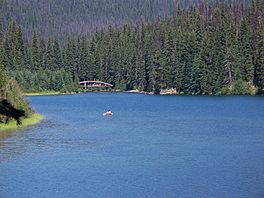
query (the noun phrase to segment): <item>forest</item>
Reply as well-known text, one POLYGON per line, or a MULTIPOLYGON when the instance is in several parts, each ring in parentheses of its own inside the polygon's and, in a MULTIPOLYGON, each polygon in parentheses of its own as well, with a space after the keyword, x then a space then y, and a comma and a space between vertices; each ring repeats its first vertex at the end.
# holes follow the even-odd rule
POLYGON ((0 0, 0 13, 2 13, 4 21, 7 22, 14 19, 25 29, 25 33, 27 36, 32 34, 33 30, 37 30, 42 35, 46 37, 49 36, 56 36, 63 39, 66 36, 74 36, 84 34, 91 34, 98 28, 103 28, 109 25, 119 26, 125 23, 133 22, 142 19, 147 21, 152 20, 159 16, 161 17, 172 14, 174 7, 174 0, 110 0, 112 1, 104 0, 76 0, 72 1, 50 0, 42 0, 38 1, 32 0, 25 0, 21 1, 13 0, 0 0))
POLYGON ((55 36, 61 40, 68 36, 73 36, 85 34, 91 35, 98 28, 106 28, 110 25, 117 27, 121 26, 127 23, 133 23, 140 20, 146 22, 167 16, 173 16, 178 5, 179 6, 184 9, 188 9, 191 4, 195 6, 204 2, 211 4, 215 2, 225 2, 230 4, 247 3, 252 0, 168 0, 110 0, 112 1, 104 0, 52 0, 25 0, 21 1, 15 0, 0 0, 0 13, 2 14, 3 20, 7 23, 14 19, 23 27, 25 35, 29 38, 35 30, 44 37, 55 36))
MULTIPOLYGON (((140 19, 133 22, 124 20, 119 26, 109 24, 104 28, 95 28, 94 32, 89 36, 86 31, 61 39, 58 32, 48 37, 40 28, 33 32, 31 38, 27 38, 29 34, 19 19, 10 21, 6 26, 6 19, 2 20, 0 26, 0 64, 4 65, 6 72, 15 78, 27 92, 38 92, 50 90, 66 92, 80 91, 79 80, 101 80, 113 84, 115 90, 138 90, 158 92, 165 89, 174 89, 180 94, 200 95, 249 94, 262 93, 264 88, 264 20, 263 16, 264 4, 262 0, 253 0, 252 3, 206 3, 200 2, 194 6, 189 5, 187 9, 183 9, 180 3, 171 16, 163 17, 157 17, 151 21, 147 21, 140 19)), ((2 7, 8 3, 2 0, 2 7)), ((85 28, 85 25, 78 24, 78 26, 85 28)))

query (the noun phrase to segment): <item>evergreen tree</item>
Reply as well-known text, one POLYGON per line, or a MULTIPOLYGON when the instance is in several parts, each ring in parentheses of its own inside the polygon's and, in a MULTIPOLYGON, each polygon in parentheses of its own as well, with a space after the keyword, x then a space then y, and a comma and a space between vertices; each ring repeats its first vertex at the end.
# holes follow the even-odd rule
POLYGON ((253 82, 254 69, 253 66, 253 57, 251 45, 251 33, 248 24, 245 19, 243 19, 241 25, 240 30, 239 43, 239 47, 240 55, 239 53, 240 61, 240 69, 242 73, 243 80, 249 82, 253 82))
POLYGON ((36 33, 35 31, 33 34, 31 46, 31 55, 32 69, 36 71, 39 70, 42 65, 41 66, 42 60, 41 62, 40 48, 39 50, 40 45, 37 34, 36 33))
POLYGON ((53 39, 51 38, 49 38, 47 43, 46 56, 46 63, 45 67, 48 69, 54 70, 56 68, 55 61, 54 53, 53 48, 54 42, 53 44, 53 39))
POLYGON ((264 25, 262 25, 258 40, 257 52, 256 61, 256 72, 257 84, 261 90, 262 92, 264 88, 264 25))
POLYGON ((53 56, 52 54, 53 60, 53 67, 51 67, 55 70, 58 70, 63 67, 62 58, 61 50, 58 39, 56 38, 55 37, 52 50, 53 56))

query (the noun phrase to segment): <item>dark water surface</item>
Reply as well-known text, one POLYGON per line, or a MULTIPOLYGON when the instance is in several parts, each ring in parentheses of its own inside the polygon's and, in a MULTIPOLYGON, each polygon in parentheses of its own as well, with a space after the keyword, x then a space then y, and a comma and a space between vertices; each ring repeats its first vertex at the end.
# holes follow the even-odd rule
POLYGON ((252 198, 264 197, 264 97, 193 97, 171 96, 151 96, 134 94, 95 93, 55 96, 38 96, 29 98, 36 110, 47 117, 37 126, 14 132, 8 137, 0 139, 0 198, 46 198, 63 197, 67 198, 106 197, 157 197, 208 198, 212 197, 221 198, 252 198), (115 114, 110 117, 103 117, 102 113, 110 109, 115 114))

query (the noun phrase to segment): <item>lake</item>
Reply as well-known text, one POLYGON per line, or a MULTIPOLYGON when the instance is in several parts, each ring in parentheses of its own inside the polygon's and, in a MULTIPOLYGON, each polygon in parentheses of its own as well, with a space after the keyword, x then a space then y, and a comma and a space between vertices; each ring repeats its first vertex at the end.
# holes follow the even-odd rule
POLYGON ((87 94, 52 96, 42 96, 28 97, 37 112, 45 115, 45 119, 38 125, 12 132, 0 140, 0 198, 48 198, 61 197, 65 198, 110 197, 164 197, 195 198, 199 197, 212 198, 257 198, 264 197, 264 97, 239 96, 219 97, 195 96, 163 96, 117 93, 85 93, 87 94), (111 110, 115 115, 107 117, 101 116, 104 111, 111 110))

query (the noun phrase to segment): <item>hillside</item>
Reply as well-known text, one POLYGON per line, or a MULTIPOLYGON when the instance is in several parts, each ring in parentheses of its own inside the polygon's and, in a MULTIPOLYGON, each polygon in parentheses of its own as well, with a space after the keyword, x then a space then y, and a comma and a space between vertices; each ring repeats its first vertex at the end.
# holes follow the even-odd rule
POLYGON ((0 0, 0 11, 5 22, 15 19, 25 30, 27 35, 31 34, 32 30, 36 30, 45 36, 55 35, 59 36, 72 35, 76 35, 87 32, 89 33, 93 32, 97 28, 104 27, 110 24, 115 25, 120 25, 129 22, 137 21, 141 19, 148 20, 153 19, 158 16, 164 16, 172 13, 174 8, 173 4, 174 0, 129 0, 125 1, 121 0, 110 0, 112 1, 104 0, 76 0, 72 1, 50 0, 41 0, 37 1, 33 0, 25 0, 21 1, 13 0, 0 0))
POLYGON ((212 0, 208 1, 200 0, 122 0, 62 0, 25 0, 21 1, 15 0, 0 0, 0 18, 2 17, 6 25, 10 21, 14 19, 22 26, 27 37, 31 37, 33 30, 35 30, 43 36, 45 37, 52 36, 56 36, 63 38, 66 36, 74 36, 86 33, 92 33, 98 28, 104 28, 111 24, 113 26, 119 26, 128 23, 140 21, 140 20, 147 21, 174 14, 177 9, 178 5, 183 8, 189 8, 191 1, 193 5, 198 6, 201 2, 205 2, 208 4, 212 2, 228 2, 239 4, 245 2, 250 2, 250 0, 245 0, 241 1, 237 0, 212 0))

